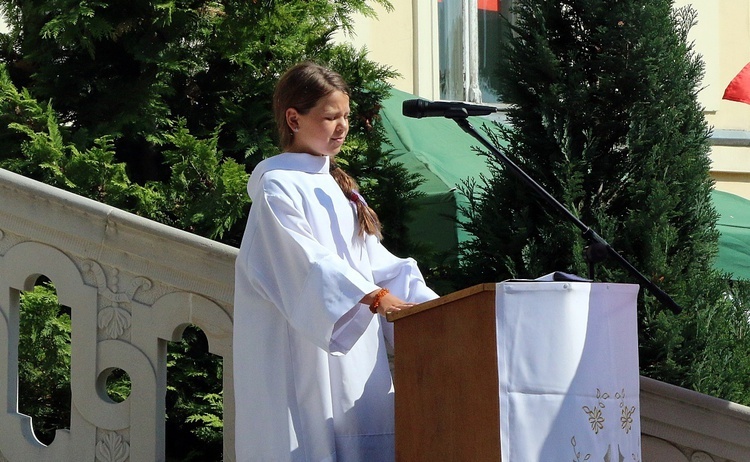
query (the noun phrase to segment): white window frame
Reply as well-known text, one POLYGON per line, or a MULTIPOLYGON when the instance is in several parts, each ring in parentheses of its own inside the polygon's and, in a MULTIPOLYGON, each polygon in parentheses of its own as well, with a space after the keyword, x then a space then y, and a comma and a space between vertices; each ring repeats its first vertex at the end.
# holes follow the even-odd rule
MULTIPOLYGON (((440 83, 440 44, 437 0, 416 0, 412 1, 415 34, 414 45, 414 94, 434 100, 441 98, 440 83)), ((460 64, 451 68, 451 81, 461 83, 448 92, 445 99, 483 103, 480 85, 479 66, 479 33, 478 4, 477 0, 461 0, 462 22, 461 30, 453 39, 454 43, 460 44, 460 64)), ((505 14, 511 14, 504 7, 505 14)))
POLYGON ((454 87, 448 90, 447 99, 479 103, 482 103, 482 95, 479 87, 478 66, 478 17, 477 0, 461 0, 462 26, 458 34, 451 39, 461 46, 460 67, 454 66, 449 69, 451 82, 454 82, 454 87))

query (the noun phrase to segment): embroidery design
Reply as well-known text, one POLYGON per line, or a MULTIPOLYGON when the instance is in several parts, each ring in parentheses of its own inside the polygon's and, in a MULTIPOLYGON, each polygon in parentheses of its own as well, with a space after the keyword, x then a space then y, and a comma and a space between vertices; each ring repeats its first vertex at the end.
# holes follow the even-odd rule
MULTIPOLYGON (((610 428, 614 423, 624 435, 630 435, 634 422, 634 417, 637 407, 627 402, 626 392, 624 388, 612 394, 597 388, 593 405, 583 405, 581 408, 588 421, 589 426, 595 435, 599 435, 605 428, 610 428), (607 412, 607 406, 612 399, 616 400, 619 410, 619 425, 617 425, 617 416, 607 412)), ((622 453, 620 443, 608 443, 606 452, 602 457, 602 462, 625 462, 625 457, 622 453)), ((589 452, 580 450, 574 435, 570 441, 574 457, 571 462, 580 462, 592 460, 596 456, 589 452)), ((633 462, 641 462, 639 455, 632 453, 631 458, 633 462)))

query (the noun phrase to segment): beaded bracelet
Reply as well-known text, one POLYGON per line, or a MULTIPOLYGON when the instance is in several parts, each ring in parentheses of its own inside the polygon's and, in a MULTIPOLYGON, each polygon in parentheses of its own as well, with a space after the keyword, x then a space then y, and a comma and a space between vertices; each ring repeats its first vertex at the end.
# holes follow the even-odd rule
POLYGON ((383 288, 375 295, 375 299, 372 303, 369 308, 372 313, 376 314, 382 298, 387 294, 389 293, 389 289, 383 288))

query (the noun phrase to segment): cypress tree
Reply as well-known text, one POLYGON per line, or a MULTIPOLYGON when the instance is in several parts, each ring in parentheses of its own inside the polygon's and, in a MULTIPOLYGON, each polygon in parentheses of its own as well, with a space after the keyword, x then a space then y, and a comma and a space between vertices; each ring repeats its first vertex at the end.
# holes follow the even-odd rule
MULTIPOLYGON (((503 43, 500 99, 509 104, 508 123, 494 140, 503 141, 505 153, 586 224, 592 227, 635 267, 674 298, 684 309, 676 315, 642 289, 638 305, 641 370, 651 377, 737 401, 749 402, 746 318, 737 297, 729 297, 726 276, 711 268, 718 249, 717 215, 709 197, 713 186, 709 173, 709 130, 697 98, 704 66, 686 36, 697 17, 691 8, 672 10, 672 0, 637 1, 633 0, 520 0, 515 3, 515 21, 503 43)), ((575 226, 553 211, 494 160, 491 177, 467 182, 464 189, 469 199, 467 230, 476 237, 463 248, 463 270, 469 282, 536 277, 558 269, 586 276, 588 267, 583 255, 586 243, 575 226)), ((598 281, 637 282, 613 260, 596 265, 598 281)))

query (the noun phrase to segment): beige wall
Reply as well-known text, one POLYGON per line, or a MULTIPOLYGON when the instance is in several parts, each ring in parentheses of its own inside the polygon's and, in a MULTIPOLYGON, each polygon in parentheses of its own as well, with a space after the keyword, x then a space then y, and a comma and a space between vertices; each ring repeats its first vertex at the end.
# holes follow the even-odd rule
MULTIPOLYGON (((750 61, 750 2, 746 0, 722 0, 716 2, 720 20, 712 34, 719 39, 718 61, 720 93, 716 111, 707 111, 706 116, 717 137, 729 137, 735 139, 734 146, 726 145, 715 145, 712 150, 712 174, 716 182, 716 188, 728 192, 750 199, 750 105, 742 103, 720 99, 726 87, 740 70, 750 61)), ((696 40, 707 40, 708 36, 701 36, 696 40)))
POLYGON ((412 38, 414 34, 412 9, 409 1, 394 2, 394 9, 390 12, 381 6, 373 4, 377 13, 377 19, 367 18, 360 15, 356 16, 353 35, 339 35, 338 39, 350 42, 357 48, 366 48, 370 59, 390 67, 402 75, 392 82, 397 88, 412 88, 414 77, 413 63, 414 52, 412 44, 412 38))
POLYGON ((720 92, 718 104, 714 112, 708 112, 707 117, 708 121, 717 129, 742 130, 750 130, 750 105, 731 101, 720 100, 725 88, 735 76, 750 60, 750 2, 746 0, 713 0, 717 5, 720 20, 715 27, 698 36, 696 40, 703 42, 718 38, 721 47, 716 52, 719 58, 715 60, 719 70, 718 83, 720 92))
POLYGON ((374 19, 359 15, 355 17, 355 34, 350 36, 339 34, 336 39, 351 43, 358 48, 367 48, 370 59, 388 66, 399 73, 400 77, 393 79, 392 83, 397 89, 430 99, 437 99, 439 95, 438 76, 437 21, 437 5, 435 0, 392 0, 393 10, 389 12, 380 6, 375 6, 378 16, 374 19))

